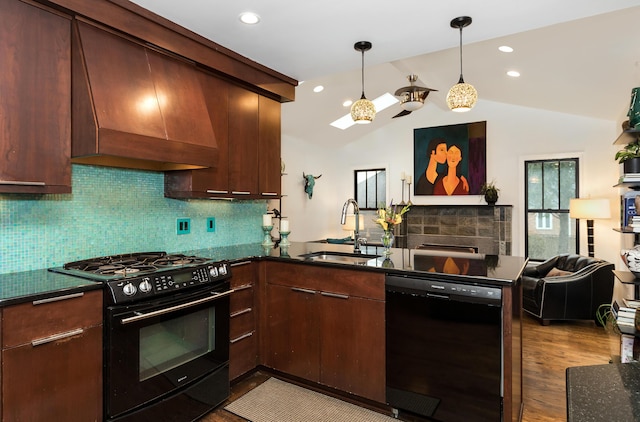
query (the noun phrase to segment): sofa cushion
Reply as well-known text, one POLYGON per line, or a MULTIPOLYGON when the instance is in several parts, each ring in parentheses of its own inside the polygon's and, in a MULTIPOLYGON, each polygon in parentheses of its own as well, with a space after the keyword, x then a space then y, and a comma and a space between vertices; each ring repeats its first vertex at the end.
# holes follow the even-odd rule
POLYGON ((562 270, 555 267, 554 267, 547 273, 546 277, 556 277, 560 276, 569 275, 573 273, 570 271, 562 270))

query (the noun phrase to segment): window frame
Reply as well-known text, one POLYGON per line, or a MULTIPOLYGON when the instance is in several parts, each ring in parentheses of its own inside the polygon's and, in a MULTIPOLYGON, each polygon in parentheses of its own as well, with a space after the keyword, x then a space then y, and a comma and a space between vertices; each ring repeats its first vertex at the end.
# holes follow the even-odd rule
MULTIPOLYGON (((535 261, 543 260, 550 257, 531 257, 529 249, 529 217, 533 214, 537 213, 556 214, 569 214, 569 208, 560 208, 561 204, 561 191, 560 186, 561 180, 558 176, 558 195, 557 199, 558 205, 556 208, 545 208, 543 199, 543 208, 529 208, 529 185, 528 181, 529 175, 529 164, 534 163, 541 163, 544 172, 544 164, 554 162, 560 163, 570 161, 575 163, 575 193, 574 197, 579 197, 580 189, 581 169, 580 164, 582 156, 579 154, 568 155, 527 158, 523 159, 523 170, 524 192, 523 204, 524 212, 524 228, 523 232, 524 246, 524 255, 535 261)), ((575 232, 575 244, 574 249, 578 254, 580 243, 580 237, 579 224, 578 220, 573 219, 573 224, 569 224, 567 236, 571 236, 575 232)))
POLYGON ((358 204, 360 211, 373 210, 377 210, 380 203, 386 203, 386 198, 387 194, 386 190, 387 186, 387 168, 370 168, 366 169, 354 169, 354 198, 358 204), (369 193, 368 184, 370 179, 365 175, 364 179, 366 184, 365 187, 365 198, 361 198, 359 194, 358 183, 358 176, 363 173, 367 173, 369 172, 376 172, 375 183, 376 183, 374 191, 375 193, 374 207, 367 206, 369 203, 368 191, 369 193), (380 190, 379 181, 380 179, 384 180, 384 189, 380 190), (383 198, 379 198, 378 194, 381 192, 384 196, 383 198), (380 173, 384 173, 381 178, 380 173))

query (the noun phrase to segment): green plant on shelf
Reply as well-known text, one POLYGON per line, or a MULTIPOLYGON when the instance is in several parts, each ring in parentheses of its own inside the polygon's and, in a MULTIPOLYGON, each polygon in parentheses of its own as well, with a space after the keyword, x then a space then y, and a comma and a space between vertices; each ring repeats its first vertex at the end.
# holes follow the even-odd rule
POLYGON ((637 140, 628 144, 622 149, 616 153, 615 158, 619 163, 623 163, 625 161, 635 158, 640 158, 640 142, 637 140))

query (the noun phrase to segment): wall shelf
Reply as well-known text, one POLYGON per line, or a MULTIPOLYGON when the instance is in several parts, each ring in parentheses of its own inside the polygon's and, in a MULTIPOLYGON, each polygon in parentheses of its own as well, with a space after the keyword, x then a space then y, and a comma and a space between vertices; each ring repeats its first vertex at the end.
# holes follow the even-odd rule
POLYGON ((640 129, 628 129, 623 131, 614 142, 614 145, 622 145, 631 143, 640 139, 640 129))

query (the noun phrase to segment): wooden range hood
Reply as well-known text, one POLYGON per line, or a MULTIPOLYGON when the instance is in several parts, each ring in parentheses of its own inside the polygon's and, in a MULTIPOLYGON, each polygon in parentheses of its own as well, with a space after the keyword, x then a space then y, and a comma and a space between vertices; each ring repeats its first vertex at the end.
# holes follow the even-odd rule
POLYGON ((72 162, 78 163, 161 171, 215 167, 219 158, 216 140, 199 80, 200 70, 185 60, 162 53, 81 18, 74 20, 72 62, 72 162))

